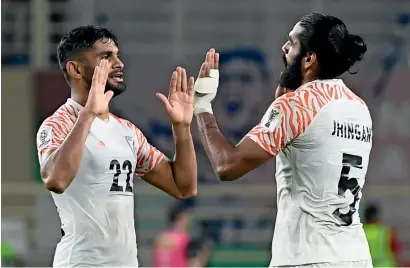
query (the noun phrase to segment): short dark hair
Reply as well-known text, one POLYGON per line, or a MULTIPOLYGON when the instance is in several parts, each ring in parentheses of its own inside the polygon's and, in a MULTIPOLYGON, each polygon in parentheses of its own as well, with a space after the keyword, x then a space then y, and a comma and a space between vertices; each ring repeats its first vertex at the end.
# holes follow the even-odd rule
POLYGON ((367 50, 367 46, 362 37, 349 33, 346 26, 342 20, 336 17, 317 13, 312 13, 301 18, 299 23, 304 29, 300 36, 302 54, 313 52, 317 55, 320 71, 319 69, 318 79, 332 79, 342 74, 350 69, 355 63, 362 60, 367 50))
POLYGON ((189 207, 186 205, 182 203, 177 203, 176 205, 171 208, 168 217, 168 219, 171 224, 175 223, 179 216, 184 213, 189 211, 189 207))
POLYGON ((88 49, 92 47, 96 41, 100 40, 109 39, 113 41, 118 48, 118 41, 116 36, 109 30, 105 28, 97 26, 89 25, 81 26, 74 29, 64 35, 59 44, 57 48, 57 57, 60 69, 62 70, 67 81, 68 81, 66 66, 67 62, 81 53, 88 49))

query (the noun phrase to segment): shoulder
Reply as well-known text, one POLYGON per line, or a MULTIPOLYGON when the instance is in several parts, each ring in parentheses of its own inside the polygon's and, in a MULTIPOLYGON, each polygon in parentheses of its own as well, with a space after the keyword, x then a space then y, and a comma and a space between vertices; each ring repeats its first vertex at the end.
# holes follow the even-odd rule
POLYGON ((38 133, 47 130, 52 130, 60 132, 66 132, 68 133, 75 123, 78 117, 79 110, 72 106, 66 103, 58 108, 53 114, 45 119, 42 123, 39 129, 38 133))
POLYGON ((302 86, 294 92, 290 92, 283 95, 272 102, 261 121, 260 125, 268 130, 280 129, 283 131, 287 130, 287 135, 292 139, 296 138, 305 131, 317 114, 320 109, 322 102, 318 100, 317 96, 306 86, 302 86))
POLYGON ((133 124, 129 121, 125 119, 119 117, 111 113, 109 114, 118 122, 123 126, 126 128, 131 129, 132 129, 136 128, 134 124, 133 124))
POLYGON ((320 106, 322 106, 333 100, 345 99, 358 102, 365 105, 365 102, 356 94, 340 79, 332 79, 328 80, 316 80, 306 84, 301 87, 300 93, 304 94, 308 94, 312 98, 319 102, 320 106))
POLYGON ((313 95, 309 91, 304 88, 301 88, 296 91, 287 93, 278 98, 274 101, 272 103, 265 114, 263 121, 272 121, 275 119, 279 119, 291 121, 298 121, 304 118, 312 118, 316 114, 317 110, 313 102, 313 95))
POLYGON ((131 131, 136 135, 139 140, 143 135, 142 131, 134 124, 130 122, 130 121, 123 118, 118 117, 113 114, 110 113, 110 115, 122 125, 126 130, 130 130, 131 131))
POLYGON ((39 149, 41 153, 45 150, 52 148, 56 148, 63 142, 65 138, 69 133, 74 125, 78 117, 79 110, 72 106, 67 104, 64 104, 52 115, 45 119, 38 130, 36 137, 38 150, 39 149))
POLYGON ((307 112, 314 116, 323 107, 333 101, 340 99, 345 99, 358 102, 363 105, 366 105, 364 101, 346 86, 341 79, 335 79, 331 80, 316 80, 303 85, 294 92, 288 93, 277 99, 274 103, 277 101, 278 105, 290 109, 292 108, 292 111, 307 112))

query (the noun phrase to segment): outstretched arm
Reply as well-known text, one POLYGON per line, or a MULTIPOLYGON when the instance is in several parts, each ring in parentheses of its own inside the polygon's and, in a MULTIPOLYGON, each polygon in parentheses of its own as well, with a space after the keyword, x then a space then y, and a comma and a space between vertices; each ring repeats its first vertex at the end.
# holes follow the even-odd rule
POLYGON ((213 167, 220 180, 228 181, 237 179, 261 165, 273 157, 289 143, 300 134, 302 125, 297 122, 306 116, 307 112, 303 112, 295 103, 292 99, 296 93, 290 93, 282 96, 274 101, 265 114, 260 123, 256 126, 236 145, 233 144, 223 136, 219 129, 211 107, 211 102, 216 95, 217 85, 207 82, 213 79, 218 79, 217 71, 218 67, 219 55, 212 48, 207 54, 205 61, 202 65, 197 82, 195 86, 196 95, 194 103, 195 112, 197 120, 202 144, 213 167))
MULTIPOLYGON (((147 155, 158 155, 158 157, 152 157, 159 163, 150 169, 150 163, 156 162, 151 160, 140 163, 137 172, 147 172, 141 177, 146 181, 156 187, 179 199, 189 198, 197 194, 197 167, 196 156, 193 141, 190 130, 190 126, 193 114, 193 93, 194 79, 191 77, 188 84, 185 70, 179 67, 176 72, 173 73, 170 85, 170 92, 168 98, 163 95, 158 93, 157 95, 164 105, 166 112, 171 119, 175 146, 175 156, 172 162, 148 143, 140 132, 143 148, 144 149, 139 151, 143 158, 147 155), (143 169, 148 166, 149 171, 143 169)), ((145 159, 151 159, 150 156, 145 159)))
POLYGON ((244 137, 237 145, 232 144, 229 140, 225 138, 219 129, 215 117, 209 113, 202 113, 197 116, 197 120, 201 141, 205 149, 207 155, 219 179, 225 181, 235 180, 261 165, 273 157, 270 154, 248 137, 244 137))
MULTIPOLYGON (((196 195, 197 191, 197 166, 195 153, 192 136, 191 137, 190 129, 185 127, 173 126, 174 139, 175 145, 175 156, 173 162, 164 156, 160 159, 158 164, 148 172, 142 176, 142 179, 172 196, 178 199, 185 199, 196 195)), ((151 152, 156 152, 152 146, 151 152)), ((151 146, 148 143, 147 146, 151 146)))

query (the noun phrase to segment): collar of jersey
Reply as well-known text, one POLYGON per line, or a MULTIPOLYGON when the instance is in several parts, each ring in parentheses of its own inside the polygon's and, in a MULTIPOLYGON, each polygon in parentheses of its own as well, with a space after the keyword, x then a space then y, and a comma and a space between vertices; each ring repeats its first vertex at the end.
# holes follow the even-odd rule
POLYGON ((338 79, 337 78, 333 79, 322 79, 324 80, 318 79, 314 80, 306 83, 301 86, 296 90, 298 90, 303 88, 304 89, 308 88, 309 85, 319 82, 324 82, 332 84, 339 84, 343 86, 345 86, 345 85, 342 79, 338 79))
POLYGON ((335 84, 343 84, 344 86, 344 83, 342 79, 334 78, 336 79, 317 79, 307 83, 304 85, 308 85, 318 82, 323 82, 335 84))
POLYGON ((79 110, 82 110, 84 107, 72 99, 70 98, 67 99, 67 104, 68 104, 74 107, 79 110))
MULTIPOLYGON (((82 110, 84 107, 72 99, 70 98, 67 99, 67 104, 71 105, 72 106, 77 109, 78 109, 78 111, 82 110)), ((110 120, 108 119, 106 120, 100 120, 106 122, 107 124, 110 120)), ((110 113, 109 116, 111 115, 110 113)))

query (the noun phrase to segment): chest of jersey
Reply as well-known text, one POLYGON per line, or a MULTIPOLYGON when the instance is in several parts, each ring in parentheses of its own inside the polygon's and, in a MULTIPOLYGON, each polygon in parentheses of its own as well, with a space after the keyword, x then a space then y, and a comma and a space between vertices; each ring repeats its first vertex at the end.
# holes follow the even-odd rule
POLYGON ((93 124, 86 140, 86 146, 81 166, 77 176, 77 181, 82 183, 82 187, 87 187, 94 194, 118 194, 133 195, 133 181, 137 160, 136 158, 138 145, 135 135, 131 129, 124 127, 124 125, 112 118, 107 122, 101 120, 97 118, 93 124))

